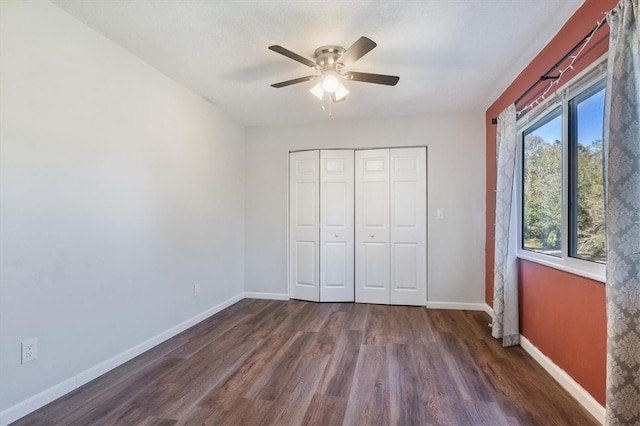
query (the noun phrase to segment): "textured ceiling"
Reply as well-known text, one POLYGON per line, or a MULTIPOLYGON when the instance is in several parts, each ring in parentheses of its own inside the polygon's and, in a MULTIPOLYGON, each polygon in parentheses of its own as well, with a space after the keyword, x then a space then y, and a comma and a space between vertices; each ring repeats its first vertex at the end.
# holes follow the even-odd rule
POLYGON ((308 92, 314 81, 276 89, 269 84, 311 74, 311 69, 267 49, 271 44, 278 44, 311 59, 317 46, 332 44, 348 47, 363 34, 377 42, 378 46, 352 66, 349 70, 401 76, 398 85, 393 87, 357 82, 344 82, 351 93, 347 100, 333 106, 333 119, 359 118, 485 110, 553 36, 584 0, 525 0, 323 1, 279 0, 248 1, 236 0, 217 1, 210 0, 54 0, 55 4, 173 79, 227 112, 246 126, 320 122, 330 120, 326 111, 320 110, 321 102, 308 92))

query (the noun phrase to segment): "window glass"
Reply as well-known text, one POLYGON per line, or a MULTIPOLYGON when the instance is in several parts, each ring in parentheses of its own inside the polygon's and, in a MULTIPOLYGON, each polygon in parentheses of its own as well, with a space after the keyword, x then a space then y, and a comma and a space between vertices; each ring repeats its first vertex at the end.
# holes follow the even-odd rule
POLYGON ((569 161, 571 172, 569 191, 570 256, 585 260, 605 263, 605 219, 604 196, 603 161, 603 130, 605 89, 603 84, 599 84, 569 102, 569 115, 570 119, 569 128, 570 154, 569 161))
POLYGON ((523 209, 522 213, 523 235, 522 241, 523 249, 534 251, 558 257, 562 256, 561 248, 562 238, 562 191, 563 177, 562 112, 561 108, 557 108, 544 119, 523 133, 523 209))

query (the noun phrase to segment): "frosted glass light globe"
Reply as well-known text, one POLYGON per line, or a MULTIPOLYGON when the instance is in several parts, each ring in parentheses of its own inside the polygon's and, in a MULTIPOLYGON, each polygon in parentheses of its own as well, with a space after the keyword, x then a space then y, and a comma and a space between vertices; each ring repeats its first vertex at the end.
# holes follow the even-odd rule
POLYGON ((325 91, 329 93, 333 93, 337 90, 339 86, 339 82, 336 76, 332 74, 329 74, 324 78, 322 82, 322 86, 325 91))

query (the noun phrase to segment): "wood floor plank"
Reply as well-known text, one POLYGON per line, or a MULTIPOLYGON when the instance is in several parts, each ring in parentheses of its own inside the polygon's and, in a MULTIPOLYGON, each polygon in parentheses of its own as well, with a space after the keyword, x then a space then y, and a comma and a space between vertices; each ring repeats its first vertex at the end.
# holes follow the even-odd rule
MULTIPOLYGON (((200 363, 206 365, 206 369, 200 369, 198 375, 190 379, 188 386, 182 386, 180 392, 174 394, 171 400, 154 410, 157 413, 163 417, 171 418, 172 414, 180 409, 180 407, 196 405, 202 398, 202 396, 210 392, 214 387, 225 379, 235 371, 252 352, 259 346, 261 342, 253 340, 245 340, 247 341, 238 342, 231 348, 222 350, 216 345, 212 345, 211 352, 199 354, 207 360, 200 363)), ((178 381, 173 378, 168 377, 162 380, 172 383, 184 383, 182 380, 178 381)))
POLYGON ((363 338, 363 331, 341 330, 335 350, 330 360, 329 364, 325 370, 319 386, 319 392, 324 395, 346 398, 349 396, 361 345, 363 338))
POLYGON ((142 392, 131 398, 119 406, 111 408, 108 413, 98 421, 103 424, 140 424, 147 420, 149 411, 160 415, 164 404, 172 401, 173 397, 181 391, 182 387, 172 383, 162 383, 159 381, 152 386, 146 387, 142 392))
POLYGON ((307 354, 296 366, 289 379, 278 396, 262 423, 269 425, 298 425, 302 423, 308 407, 314 395, 323 372, 328 362, 329 355, 321 353, 311 353, 307 354))
POLYGON ((462 394, 463 399, 472 400, 486 401, 490 402, 494 400, 494 396, 496 392, 493 386, 476 363, 474 358, 470 355, 465 345, 458 336, 453 335, 449 333, 442 333, 439 339, 440 345, 447 350, 449 354, 455 354, 455 358, 449 356, 445 363, 449 369, 449 373, 457 384, 462 394))
POLYGON ((346 304, 341 304, 346 307, 345 311, 347 314, 346 323, 349 324, 349 330, 355 330, 363 331, 366 329, 369 313, 370 307, 373 306, 368 304, 352 303, 346 304))
POLYGON ((277 309, 273 309, 269 311, 265 311, 265 315, 262 316, 259 326, 248 335, 247 336, 248 339, 263 339, 274 334, 291 334, 292 332, 285 333, 277 332, 278 327, 285 321, 290 321, 290 318, 305 307, 307 302, 292 301, 280 302, 277 309))
POLYGON ((228 410, 224 411, 215 424, 222 425, 254 425, 263 424, 266 416, 269 412, 274 404, 273 402, 269 401, 241 398, 243 397, 237 397, 228 410))
POLYGON ((98 398, 94 398, 74 411, 65 412, 53 422, 64 424, 96 424, 135 397, 146 389, 155 385, 159 379, 166 375, 174 367, 179 363, 179 360, 171 358, 162 358, 151 368, 147 368, 125 380, 110 388, 98 398))
POLYGON ((421 425, 426 423, 421 396, 421 387, 414 354, 411 346, 407 344, 391 344, 387 346, 387 358, 389 374, 390 394, 390 416, 392 424, 407 425, 421 425))
POLYGON ((179 425, 216 425, 220 424, 220 418, 225 415, 225 411, 218 407, 202 407, 195 405, 196 406, 185 407, 174 415, 175 419, 179 425))
POLYGON ((240 367, 236 370, 225 380, 221 382, 202 398, 197 405, 206 408, 217 408, 226 410, 229 409, 226 405, 229 401, 234 400, 246 392, 250 386, 254 385, 256 378, 263 374, 268 370, 268 366, 277 358, 278 352, 289 346, 294 340, 294 336, 282 335, 273 335, 264 341, 259 351, 255 351, 244 361, 240 367))
POLYGON ((455 405, 461 398, 455 384, 449 375, 446 367, 444 364, 444 356, 449 356, 443 354, 437 345, 429 344, 423 341, 418 341, 413 346, 414 354, 420 354, 415 360, 418 373, 425 419, 426 423, 431 424, 465 424, 456 414, 455 409, 455 405))
MULTIPOLYGON (((177 364, 175 368, 166 375, 163 381, 176 383, 185 382, 191 382, 205 374, 212 368, 217 368, 220 361, 227 361, 229 357, 229 353, 238 354, 243 354, 237 349, 238 345, 243 345, 243 348, 251 348, 256 346, 261 341, 253 340, 241 340, 228 338, 213 341, 202 347, 196 352, 190 353, 190 357, 195 358, 190 362, 181 362, 177 364)), ((179 360, 183 359, 179 353, 175 358, 171 352, 166 357, 179 360)))
POLYGON ((178 424, 178 420, 158 418, 154 416, 150 416, 146 418, 140 423, 140 426, 172 426, 178 424))
POLYGON ((507 426, 515 423, 514 418, 505 416, 501 408, 497 403, 482 401, 470 401, 464 400, 457 403, 460 410, 464 411, 466 419, 471 419, 472 423, 483 425, 488 424, 498 426, 507 426))
POLYGON ((342 425, 347 405, 347 399, 345 398, 331 396, 327 395, 315 394, 312 399, 301 423, 302 424, 310 426, 323 426, 342 425))
POLYGON ((330 314, 331 312, 332 304, 328 303, 319 303, 298 301, 298 303, 302 304, 301 308, 282 320, 278 327, 273 331, 276 333, 283 333, 299 331, 317 332, 330 314))
POLYGON ((320 351, 327 354, 332 354, 336 347, 337 342, 340 336, 341 331, 347 328, 346 317, 346 313, 341 311, 332 311, 320 328, 320 330, 317 334, 317 346, 314 350, 320 351))
POLYGON ((330 303, 313 303, 307 310, 306 308, 307 316, 301 326, 303 331, 312 332, 319 332, 323 330, 327 320, 334 311, 333 308, 334 304, 330 303))
POLYGON ((234 315, 210 321, 207 327, 203 327, 199 332, 198 335, 191 338, 184 344, 168 354, 167 356, 174 358, 189 358, 234 327, 248 317, 245 315, 234 315))
POLYGON ((295 368, 301 361, 305 361, 308 356, 307 349, 313 346, 315 338, 314 333, 302 332, 297 332, 296 336, 289 346, 262 372, 255 378, 255 382, 243 396, 250 399, 275 400, 289 381, 295 370, 295 368))
POLYGON ((380 305, 371 305, 368 312, 367 321, 365 328, 365 345, 372 345, 385 346, 388 341, 388 321, 392 315, 385 315, 385 309, 388 306, 380 305))
POLYGON ((483 312, 432 310, 416 307, 244 299, 54 402, 17 421, 16 425, 255 425, 264 424, 359 425, 363 424, 512 425, 597 425, 596 421, 538 364, 521 347, 505 348, 490 335, 490 317, 483 312))
POLYGON ((346 412, 344 422, 348 424, 386 425, 390 424, 390 388, 388 376, 386 347, 374 345, 362 345, 360 350, 352 387, 346 412))
POLYGON ((402 314, 408 317, 407 326, 410 327, 410 335, 413 341, 424 340, 428 342, 435 343, 436 341, 434 330, 428 310, 421 307, 413 307, 402 314))
POLYGON ((410 312, 414 309, 423 309, 420 307, 394 306, 388 306, 387 308, 389 312, 383 312, 382 316, 386 319, 385 323, 386 329, 386 344, 407 344, 415 339, 412 328, 411 320, 408 314, 410 312))

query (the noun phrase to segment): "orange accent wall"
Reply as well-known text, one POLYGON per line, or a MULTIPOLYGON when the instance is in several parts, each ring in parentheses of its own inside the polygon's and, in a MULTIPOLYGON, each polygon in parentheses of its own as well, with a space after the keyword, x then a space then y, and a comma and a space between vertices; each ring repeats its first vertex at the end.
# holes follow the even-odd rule
MULTIPOLYGON (((601 283, 526 261, 520 261, 519 281, 521 312, 521 333, 555 363, 568 373, 600 403, 605 405, 606 344, 605 286, 601 283)), ((485 299, 487 304, 493 305, 494 228, 496 171, 496 126, 491 124, 491 119, 496 117, 536 81, 595 26, 607 12, 617 6, 618 0, 587 0, 583 4, 545 47, 515 79, 486 112, 486 254, 485 299)), ((608 27, 606 23, 596 34, 574 65, 574 69, 565 73, 561 83, 565 83, 608 50, 608 27)), ((538 96, 547 86, 542 82, 529 96, 517 105, 518 110, 538 96)))
POLYGON ((519 260, 518 273, 519 278, 520 320, 521 334, 571 376, 604 407, 605 401, 606 379, 606 320, 605 287, 602 283, 524 260, 519 260))

